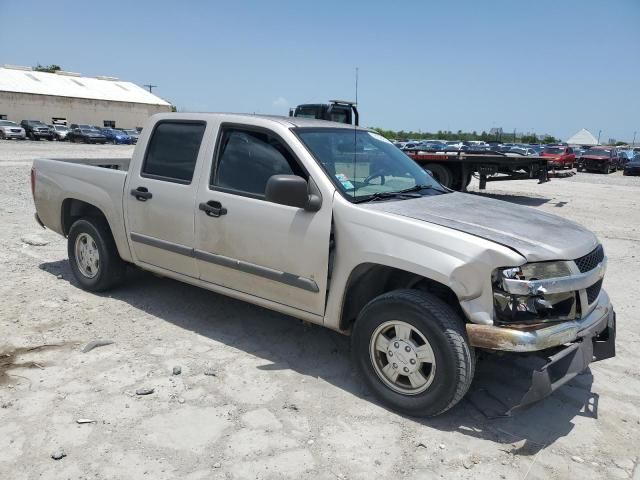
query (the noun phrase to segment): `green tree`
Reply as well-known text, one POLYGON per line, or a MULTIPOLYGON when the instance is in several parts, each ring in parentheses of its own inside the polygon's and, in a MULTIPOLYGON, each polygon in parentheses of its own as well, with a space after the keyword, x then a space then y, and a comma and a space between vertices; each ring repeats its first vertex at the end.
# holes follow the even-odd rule
POLYGON ((559 140, 552 136, 547 136, 543 139, 542 143, 545 144, 551 144, 558 143, 559 141, 559 140))
POLYGON ((61 67, 55 64, 47 65, 49 66, 44 66, 38 63, 37 66, 33 67, 34 71, 50 73, 54 73, 58 71, 62 70, 61 67))
POLYGON ((536 136, 534 135, 523 135, 520 140, 523 143, 533 144, 538 143, 538 140, 536 136))

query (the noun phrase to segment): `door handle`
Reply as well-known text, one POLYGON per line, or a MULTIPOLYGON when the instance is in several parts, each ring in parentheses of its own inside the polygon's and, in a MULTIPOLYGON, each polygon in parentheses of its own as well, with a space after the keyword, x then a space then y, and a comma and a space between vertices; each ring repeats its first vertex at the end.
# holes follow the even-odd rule
POLYGON ((135 197, 138 201, 145 201, 152 198, 152 193, 148 191, 149 190, 145 187, 137 187, 136 189, 132 189, 130 192, 131 195, 135 197))
POLYGON ((219 217, 227 214, 227 209, 223 207, 220 202, 216 201, 210 201, 206 203, 199 203, 199 210, 204 211, 207 216, 214 217, 219 217))

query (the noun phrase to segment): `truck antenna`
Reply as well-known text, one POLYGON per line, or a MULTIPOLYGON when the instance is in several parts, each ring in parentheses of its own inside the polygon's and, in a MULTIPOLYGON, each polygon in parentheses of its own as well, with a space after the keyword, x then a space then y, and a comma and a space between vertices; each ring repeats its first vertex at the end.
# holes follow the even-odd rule
MULTIPOLYGON (((356 189, 355 185, 356 171, 356 161, 357 139, 357 126, 355 121, 354 124, 354 133, 353 156, 353 178, 352 176, 353 182, 353 195, 355 198, 356 189)), ((359 69, 357 66, 355 69, 355 100, 356 106, 358 101, 358 77, 359 69)))
POLYGON ((357 106, 358 100, 358 83, 359 69, 357 66, 355 69, 355 102, 357 106))

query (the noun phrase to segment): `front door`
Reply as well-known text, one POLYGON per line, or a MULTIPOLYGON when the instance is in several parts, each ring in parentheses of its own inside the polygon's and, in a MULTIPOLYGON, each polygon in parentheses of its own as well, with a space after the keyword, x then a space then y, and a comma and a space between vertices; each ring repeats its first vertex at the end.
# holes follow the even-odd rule
POLYGON ((172 120, 158 122, 152 132, 143 160, 136 163, 141 166, 138 170, 129 172, 124 194, 126 226, 134 259, 138 262, 144 263, 196 278, 198 274, 196 262, 193 257, 194 233, 194 209, 198 177, 196 167, 203 162, 198 160, 206 124, 202 122, 172 120))
POLYGON ((323 315, 327 283, 329 246, 332 209, 331 198, 324 198, 321 209, 315 212, 265 201, 265 188, 269 177, 278 174, 294 174, 309 179, 299 160, 276 134, 267 130, 223 125, 216 157, 216 167, 207 178, 203 178, 197 199, 195 251, 201 278, 206 281, 318 315, 323 315))

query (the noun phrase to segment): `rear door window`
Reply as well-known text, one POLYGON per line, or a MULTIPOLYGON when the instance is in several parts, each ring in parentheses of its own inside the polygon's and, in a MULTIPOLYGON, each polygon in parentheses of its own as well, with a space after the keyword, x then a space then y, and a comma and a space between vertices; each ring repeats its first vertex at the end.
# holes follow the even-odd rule
POLYGON ((205 122, 167 121, 160 121, 155 127, 148 144, 142 169, 141 176, 178 183, 188 184, 192 181, 199 151, 206 126, 205 122))

